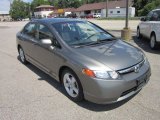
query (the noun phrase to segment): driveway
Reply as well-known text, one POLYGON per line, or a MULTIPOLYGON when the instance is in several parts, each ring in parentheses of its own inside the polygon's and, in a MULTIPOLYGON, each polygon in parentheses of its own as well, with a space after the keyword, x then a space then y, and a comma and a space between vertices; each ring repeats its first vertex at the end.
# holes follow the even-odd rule
MULTIPOLYGON (((151 79, 147 85, 135 96, 131 98, 121 102, 113 104, 107 105, 99 105, 85 101, 80 103, 76 103, 70 100, 66 95, 62 86, 56 81, 37 68, 31 64, 29 64, 26 66, 20 63, 18 59, 18 55, 16 45, 16 41, 15 36, 18 31, 21 30, 25 22, 13 22, 9 23, 0 23, 0 119, 3 120, 83 120, 87 119, 94 120, 159 120, 160 118, 160 50, 154 51, 150 50, 148 46, 148 42, 144 39, 140 41, 136 39, 133 32, 133 39, 130 43, 139 47, 144 51, 150 62, 152 69, 152 74, 151 79)), ((119 36, 120 32, 112 30, 111 32, 116 36, 119 36)), ((104 29, 106 27, 104 23, 104 29)))

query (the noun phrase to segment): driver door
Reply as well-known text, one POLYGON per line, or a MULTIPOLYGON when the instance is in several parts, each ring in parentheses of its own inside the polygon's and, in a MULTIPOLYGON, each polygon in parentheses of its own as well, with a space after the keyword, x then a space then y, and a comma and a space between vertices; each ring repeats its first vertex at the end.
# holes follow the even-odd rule
POLYGON ((56 38, 55 37, 50 30, 46 25, 40 24, 38 22, 38 41, 35 47, 36 59, 36 60, 40 65, 40 67, 48 73, 49 73, 54 76, 56 76, 56 71, 58 68, 58 64, 59 66, 60 61, 62 61, 60 57, 58 55, 61 50, 61 49, 55 46, 54 45, 55 41, 57 42, 56 38), (50 39, 52 41, 52 45, 46 45, 41 42, 44 39, 50 39))

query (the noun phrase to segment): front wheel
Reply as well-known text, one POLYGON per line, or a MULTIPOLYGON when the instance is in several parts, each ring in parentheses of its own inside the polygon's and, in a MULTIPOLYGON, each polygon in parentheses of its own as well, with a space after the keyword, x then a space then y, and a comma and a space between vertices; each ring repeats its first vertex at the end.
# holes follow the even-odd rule
POLYGON ((154 50, 158 48, 157 47, 156 37, 153 33, 150 38, 150 48, 154 50))
POLYGON ((65 90, 71 99, 76 102, 84 100, 83 99, 83 91, 82 86, 78 78, 74 72, 68 69, 67 69, 63 71, 62 75, 62 79, 63 85, 65 89, 65 90))
POLYGON ((140 28, 138 26, 137 31, 137 38, 140 39, 142 38, 142 36, 140 32, 140 28))
POLYGON ((27 64, 28 63, 25 57, 25 55, 23 50, 20 46, 19 49, 18 49, 20 61, 24 64, 27 64))

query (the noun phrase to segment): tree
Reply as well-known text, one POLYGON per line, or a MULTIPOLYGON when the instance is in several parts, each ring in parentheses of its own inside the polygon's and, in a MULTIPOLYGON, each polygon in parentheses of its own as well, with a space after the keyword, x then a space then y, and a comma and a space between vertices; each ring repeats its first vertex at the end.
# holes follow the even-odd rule
POLYGON ((81 4, 80 0, 54 0, 54 6, 58 8, 67 8, 72 7, 76 8, 80 6, 81 4))
POLYGON ((28 18, 30 16, 30 12, 28 11, 30 11, 30 7, 29 3, 26 3, 21 0, 13 0, 13 2, 11 6, 10 13, 11 16, 14 20, 28 18))
POLYGON ((145 16, 149 13, 148 12, 158 7, 160 7, 160 0, 134 0, 134 5, 133 5, 136 9, 136 16, 145 16))
POLYGON ((48 5, 52 4, 53 0, 33 0, 31 4, 31 7, 32 13, 36 7, 42 5, 48 5))

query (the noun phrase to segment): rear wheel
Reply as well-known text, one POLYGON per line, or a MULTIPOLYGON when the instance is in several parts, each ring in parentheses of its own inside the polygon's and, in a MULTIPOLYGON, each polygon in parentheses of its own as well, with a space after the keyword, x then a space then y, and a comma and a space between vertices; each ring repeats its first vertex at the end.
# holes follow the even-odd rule
POLYGON ((157 49, 157 44, 159 43, 156 42, 156 38, 155 34, 152 34, 150 38, 150 48, 154 50, 157 49))
POLYGON ((78 102, 78 101, 82 101, 83 99, 83 91, 82 86, 78 78, 74 72, 68 69, 65 69, 62 74, 62 75, 61 79, 62 78, 63 85, 65 89, 65 90, 69 96, 72 100, 78 102))
POLYGON ((19 49, 18 49, 20 61, 24 64, 27 64, 28 63, 25 57, 25 55, 23 50, 20 46, 19 49))

